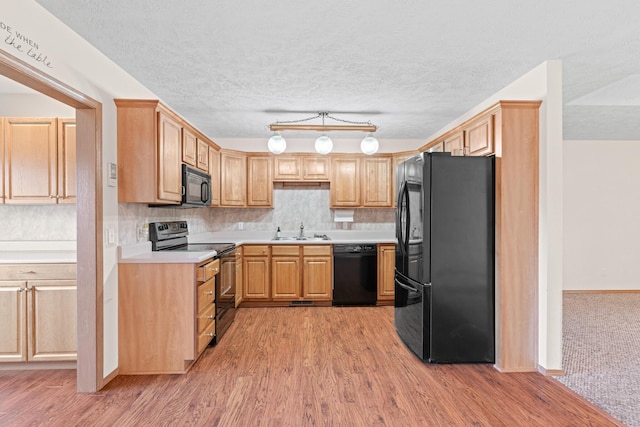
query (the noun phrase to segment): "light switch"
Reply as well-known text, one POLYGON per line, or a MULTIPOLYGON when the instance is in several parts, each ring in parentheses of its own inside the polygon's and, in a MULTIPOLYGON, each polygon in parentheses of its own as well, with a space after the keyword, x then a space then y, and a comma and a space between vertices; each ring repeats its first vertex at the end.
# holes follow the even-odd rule
POLYGON ((107 185, 110 187, 114 187, 116 186, 117 178, 117 165, 114 163, 107 163, 107 185))

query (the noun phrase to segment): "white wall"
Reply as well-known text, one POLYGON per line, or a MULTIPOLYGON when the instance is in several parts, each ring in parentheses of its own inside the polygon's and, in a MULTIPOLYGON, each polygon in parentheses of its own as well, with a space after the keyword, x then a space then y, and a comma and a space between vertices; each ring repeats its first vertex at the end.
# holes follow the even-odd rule
POLYGON ((75 109, 46 96, 41 94, 3 94, 0 104, 0 117, 50 117, 75 118, 75 109))
POLYGON ((640 170, 638 166, 640 155, 640 141, 564 141, 564 289, 569 290, 640 290, 640 264, 638 260, 640 252, 640 170))
POLYGON ((500 100, 543 100, 540 110, 540 152, 539 209, 539 241, 538 328, 539 332, 538 347, 538 365, 547 370, 560 370, 562 366, 562 295, 563 247, 562 142, 562 68, 561 61, 547 61, 540 65, 487 99, 427 139, 433 139, 447 130, 469 119, 500 100))
MULTIPOLYGON (((110 60, 63 24, 33 0, 0 0, 0 41, 0 49, 92 98, 102 103, 103 107, 102 126, 103 147, 102 154, 103 167, 108 162, 116 162, 117 157, 116 134, 116 111, 113 98, 157 98, 155 95, 122 70, 110 60), (47 57, 47 63, 33 60, 25 50, 20 50, 6 43, 6 37, 17 32, 24 34, 38 45, 38 53, 47 57)), ((103 266, 104 270, 104 375, 107 375, 117 368, 117 259, 116 246, 104 248, 103 266)), ((104 179, 103 194, 103 210, 102 214, 104 226, 117 229, 118 223, 117 218, 118 212, 116 187, 107 187, 104 179)), ((82 239, 82 233, 78 233, 78 240, 82 239)))

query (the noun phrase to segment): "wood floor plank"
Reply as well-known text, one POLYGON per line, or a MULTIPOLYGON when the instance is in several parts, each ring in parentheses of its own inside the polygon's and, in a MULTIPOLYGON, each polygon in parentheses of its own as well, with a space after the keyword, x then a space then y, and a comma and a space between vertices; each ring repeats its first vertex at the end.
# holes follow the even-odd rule
POLYGON ((423 363, 408 350, 397 336, 393 324, 393 307, 284 307, 280 308, 241 308, 235 322, 217 346, 209 348, 186 375, 119 376, 98 393, 76 394, 75 371, 0 371, 0 426, 86 426, 285 426, 521 426, 620 425, 614 420, 554 380, 535 373, 501 374, 488 364, 452 365, 432 365, 423 363))

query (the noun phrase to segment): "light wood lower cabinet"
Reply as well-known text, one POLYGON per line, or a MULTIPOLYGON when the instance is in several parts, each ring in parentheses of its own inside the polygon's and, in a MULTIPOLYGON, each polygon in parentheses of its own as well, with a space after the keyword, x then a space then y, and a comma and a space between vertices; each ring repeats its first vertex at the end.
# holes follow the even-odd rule
POLYGON ((243 300, 249 303, 257 303, 293 301, 331 301, 333 280, 332 271, 332 256, 331 245, 279 245, 243 245, 243 271, 244 275, 243 300))
POLYGON ((7 264, 0 266, 0 277, 7 280, 0 280, 0 362, 29 362, 74 361, 77 357, 77 338, 76 303, 77 297, 76 264, 7 264))
POLYGON ((393 301, 395 293, 394 273, 395 265, 395 244, 378 244, 378 301, 393 301))
POLYGON ((215 334, 215 275, 220 271, 219 260, 209 260, 196 265, 189 263, 137 264, 123 263, 119 264, 118 308, 119 366, 119 374, 140 374, 185 373, 204 350, 215 334))
POLYGON ((332 246, 328 245, 308 245, 303 247, 303 289, 302 298, 305 300, 321 300, 328 301, 332 300, 333 294, 332 246))
POLYGON ((269 245, 245 245, 243 248, 243 300, 260 300, 264 301, 270 299, 270 258, 269 245))

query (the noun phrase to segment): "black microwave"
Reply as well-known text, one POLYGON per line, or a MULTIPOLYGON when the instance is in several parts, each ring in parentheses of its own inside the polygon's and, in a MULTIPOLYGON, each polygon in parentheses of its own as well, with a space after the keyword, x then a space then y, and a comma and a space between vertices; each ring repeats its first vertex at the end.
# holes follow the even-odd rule
POLYGON ((181 207, 202 207, 211 205, 211 176, 208 174, 182 163, 182 194, 181 207))
POLYGON ((149 204, 149 207, 182 208, 206 207, 211 205, 211 176, 208 174, 182 163, 182 187, 181 185, 182 196, 180 204, 149 204))

